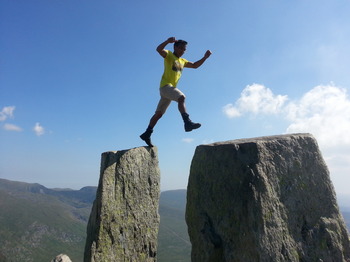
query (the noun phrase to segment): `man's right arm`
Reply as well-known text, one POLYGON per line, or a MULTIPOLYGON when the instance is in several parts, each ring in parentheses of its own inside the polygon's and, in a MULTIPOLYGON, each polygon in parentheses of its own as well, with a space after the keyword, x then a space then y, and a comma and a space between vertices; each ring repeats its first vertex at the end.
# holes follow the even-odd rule
POLYGON ((166 57, 167 53, 165 50, 165 48, 167 44, 176 42, 176 41, 175 37, 171 37, 169 38, 158 46, 156 49, 159 54, 164 58, 166 57))

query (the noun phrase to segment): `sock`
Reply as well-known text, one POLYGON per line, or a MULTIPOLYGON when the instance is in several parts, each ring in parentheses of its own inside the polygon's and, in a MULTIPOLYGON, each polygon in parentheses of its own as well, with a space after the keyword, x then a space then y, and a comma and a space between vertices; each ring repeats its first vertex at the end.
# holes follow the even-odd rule
POLYGON ((185 113, 182 113, 181 115, 183 119, 185 122, 189 120, 189 114, 185 113))

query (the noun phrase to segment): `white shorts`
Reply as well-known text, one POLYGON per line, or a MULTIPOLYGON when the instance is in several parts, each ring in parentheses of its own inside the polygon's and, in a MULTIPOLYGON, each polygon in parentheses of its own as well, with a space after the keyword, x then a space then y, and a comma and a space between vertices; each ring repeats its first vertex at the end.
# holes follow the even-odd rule
POLYGON ((178 89, 177 88, 170 85, 166 85, 162 87, 160 87, 160 95, 161 97, 158 104, 156 111, 160 111, 163 115, 165 113, 171 102, 171 101, 175 101, 177 102, 180 97, 183 96, 185 97, 185 95, 178 89))

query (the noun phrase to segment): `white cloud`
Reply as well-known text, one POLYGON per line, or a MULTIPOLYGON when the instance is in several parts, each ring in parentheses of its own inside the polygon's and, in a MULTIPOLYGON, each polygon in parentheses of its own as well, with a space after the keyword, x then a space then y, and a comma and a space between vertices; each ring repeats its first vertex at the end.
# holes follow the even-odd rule
POLYGON ((228 104, 223 107, 223 111, 229 118, 233 118, 240 117, 241 115, 240 111, 236 108, 235 108, 233 104, 229 103, 231 104, 228 104))
POLYGON ((40 123, 36 123, 33 129, 37 136, 41 136, 42 135, 46 132, 45 131, 44 127, 41 126, 40 123))
POLYGON ((245 88, 241 93, 241 97, 236 101, 235 106, 229 104, 223 107, 225 115, 230 118, 241 116, 244 114, 265 115, 278 114, 290 123, 286 129, 286 133, 308 132, 313 134, 317 139, 319 143, 325 146, 343 145, 345 144, 350 146, 350 137, 349 133, 350 127, 350 101, 346 89, 340 88, 333 85, 317 86, 307 92, 298 100, 287 102, 288 98, 286 95, 276 95, 269 89, 261 85, 255 84, 245 88))
POLYGON ((279 114, 288 98, 286 96, 278 95, 274 95, 272 91, 262 85, 257 84, 253 84, 246 87, 242 92, 240 98, 236 101, 235 105, 231 104, 228 104, 223 107, 223 112, 230 118, 239 117, 245 113, 252 113, 256 115, 260 113, 267 114, 279 114))
POLYGON ((8 118, 12 118, 13 117, 13 113, 15 109, 15 106, 6 106, 8 107, 3 107, 3 108, 0 113, 0 121, 4 121, 8 118))
POLYGON ((195 140, 192 138, 183 138, 182 141, 186 143, 191 143, 195 140))
POLYGON ((8 131, 15 131, 19 132, 22 131, 22 127, 21 129, 20 127, 13 124, 9 124, 8 123, 4 124, 4 129, 8 131))
POLYGON ((336 187, 340 191, 349 192, 348 188, 350 181, 348 175, 350 168, 350 101, 346 89, 337 87, 333 85, 323 85, 317 86, 307 92, 299 99, 287 103, 288 97, 280 95, 274 95, 271 90, 263 86, 253 85, 258 87, 247 86, 233 107, 232 104, 224 106, 224 112, 228 118, 232 118, 234 114, 230 114, 230 110, 241 113, 235 117, 246 114, 261 115, 277 115, 287 122, 286 133, 311 133, 317 140, 332 175, 336 187))
POLYGON ((317 86, 307 93, 298 101, 290 103, 286 108, 286 117, 291 123, 287 129, 287 133, 304 132, 310 132, 317 138, 319 143, 326 147, 330 147, 338 145, 350 145, 350 137, 349 133, 350 127, 350 102, 345 89, 340 88, 333 86, 317 86))

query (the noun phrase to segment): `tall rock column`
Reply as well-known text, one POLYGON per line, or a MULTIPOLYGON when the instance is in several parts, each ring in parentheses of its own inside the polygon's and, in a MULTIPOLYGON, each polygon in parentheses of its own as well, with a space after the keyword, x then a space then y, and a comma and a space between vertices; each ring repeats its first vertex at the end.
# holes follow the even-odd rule
POLYGON ((87 237, 84 258, 84 262, 117 262, 121 261, 136 262, 151 262, 156 261, 157 245, 157 239, 159 223, 159 218, 158 209, 160 193, 160 175, 157 152, 157 148, 140 147, 124 151, 108 152, 102 154, 100 179, 96 196, 91 213, 87 230, 87 237))
POLYGON ((278 262, 283 261, 294 262, 346 262, 350 261, 350 249, 349 236, 343 219, 339 211, 334 190, 330 179, 329 172, 320 152, 316 140, 309 134, 287 135, 230 141, 198 146, 192 161, 188 185, 186 215, 190 239, 192 243, 192 262, 278 262))

